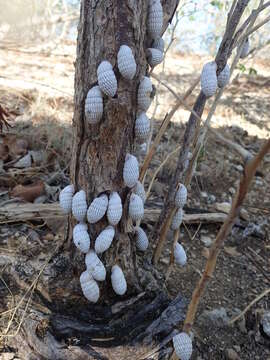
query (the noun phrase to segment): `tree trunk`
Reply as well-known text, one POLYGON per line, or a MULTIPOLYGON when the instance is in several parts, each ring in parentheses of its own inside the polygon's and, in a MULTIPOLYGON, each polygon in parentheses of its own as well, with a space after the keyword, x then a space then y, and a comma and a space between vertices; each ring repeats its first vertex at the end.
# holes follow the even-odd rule
MULTIPOLYGON (((40 359, 96 359, 108 358, 97 355, 88 345, 111 346, 145 340, 148 344, 154 339, 163 338, 171 333, 174 327, 183 316, 183 300, 179 297, 171 303, 160 280, 160 275, 154 270, 150 261, 136 252, 132 231, 127 232, 127 208, 130 192, 123 184, 123 167, 126 154, 135 152, 134 128, 137 110, 137 93, 139 82, 149 71, 144 51, 152 45, 147 33, 148 0, 82 0, 78 34, 75 82, 75 104, 73 124, 73 148, 71 166, 71 181, 75 186, 76 191, 85 190, 88 204, 101 193, 109 194, 114 190, 121 196, 124 212, 120 223, 116 228, 116 234, 111 247, 101 258, 106 268, 107 274, 106 281, 100 283, 100 299, 97 305, 91 304, 83 296, 80 286, 79 276, 85 270, 84 257, 74 246, 72 240, 72 229, 75 223, 70 216, 66 239, 56 252, 50 262, 45 274, 41 275, 39 281, 43 286, 37 294, 38 301, 50 309, 45 317, 41 309, 27 319, 18 335, 10 340, 10 344, 15 347, 18 342, 23 358, 40 359), (84 118, 84 107, 86 95, 90 88, 97 84, 97 66, 104 60, 108 60, 112 65, 117 78, 118 86, 117 94, 112 98, 103 95, 103 117, 98 125, 89 125, 84 118), (125 80, 118 72, 116 61, 119 48, 125 43, 132 49, 137 65, 136 75, 132 81, 125 80), (110 269, 116 263, 120 265, 126 277, 128 290, 124 297, 117 296, 112 290, 110 278, 110 269), (64 341, 66 345, 59 344, 58 340, 64 341)), ((164 19, 163 32, 167 27, 178 4, 178 0, 163 0, 164 19)), ((97 234, 108 225, 106 218, 96 224, 88 226, 92 247, 97 234)))

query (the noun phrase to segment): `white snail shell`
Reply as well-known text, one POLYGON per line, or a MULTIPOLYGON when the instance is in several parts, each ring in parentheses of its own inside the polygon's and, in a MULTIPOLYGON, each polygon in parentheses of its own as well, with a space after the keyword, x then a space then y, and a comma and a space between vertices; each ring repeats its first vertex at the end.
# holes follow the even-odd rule
POLYGON ((120 220, 121 219, 123 210, 122 206, 122 202, 120 197, 117 192, 112 192, 110 196, 108 205, 107 216, 108 220, 111 225, 117 225, 120 220))
POLYGON ((150 132, 150 121, 145 112, 142 112, 137 118, 135 124, 135 135, 139 142, 144 142, 148 139, 150 132))
POLYGON ((131 48, 126 45, 122 45, 119 50, 117 57, 118 69, 122 76, 126 79, 131 80, 134 78, 136 71, 136 63, 131 48))
POLYGON ((171 227, 172 230, 177 230, 180 226, 182 222, 183 218, 183 212, 182 208, 179 208, 176 212, 172 220, 171 227))
POLYGON ((123 169, 123 177, 125 185, 129 187, 129 188, 134 187, 139 177, 139 165, 136 157, 130 154, 127 154, 125 158, 125 161, 123 169))
POLYGON ((96 239, 95 244, 95 250, 97 254, 105 252, 110 246, 114 237, 115 233, 115 231, 113 227, 112 226, 108 226, 100 233, 96 239))
POLYGON ((139 226, 136 230, 136 244, 137 248, 141 251, 146 251, 148 247, 149 243, 148 238, 146 234, 142 228, 140 227, 139 226))
POLYGON ((174 255, 175 263, 179 265, 184 266, 186 264, 187 260, 186 252, 185 251, 182 245, 178 243, 176 243, 174 247, 174 255))
POLYGON ((139 85, 138 90, 138 94, 137 101, 139 109, 140 109, 143 111, 147 111, 150 106, 152 101, 151 96, 153 89, 152 83, 149 77, 144 76, 139 85))
POLYGON ((165 46, 165 42, 164 42, 163 38, 159 37, 160 38, 155 39, 152 45, 152 49, 153 48, 160 50, 163 54, 165 46))
POLYGON ((192 352, 192 342, 191 338, 185 333, 183 332, 178 334, 173 337, 173 343, 174 349, 179 359, 184 360, 188 360, 191 358, 192 352))
POLYGON ((103 264, 96 254, 93 250, 90 250, 86 255, 85 259, 85 263, 87 268, 87 271, 92 275, 95 280, 100 281, 104 281, 106 277, 106 270, 103 264))
POLYGON ((101 90, 107 95, 112 97, 116 94, 117 90, 117 80, 114 73, 112 66, 109 61, 102 61, 98 67, 97 72, 98 80, 98 84, 101 90))
POLYGON ((151 37, 151 38, 155 39, 159 37, 162 31, 163 23, 163 9, 160 0, 151 0, 149 6, 148 20, 147 22, 148 32, 151 37))
POLYGON ((185 186, 186 185, 180 184, 175 196, 175 206, 178 208, 183 208, 187 201, 187 190, 185 186))
POLYGON ((13 166, 17 168, 27 168, 31 167, 32 163, 32 158, 30 153, 29 153, 23 157, 14 164, 13 166))
POLYGON ((224 68, 218 76, 217 78, 218 82, 218 87, 221 88, 225 87, 229 82, 230 78, 230 68, 228 64, 226 64, 224 68))
POLYGON ((111 275, 111 281, 113 289, 117 295, 124 295, 127 289, 127 285, 125 277, 122 270, 118 265, 114 265, 112 268, 111 275))
POLYGON ((247 38, 243 46, 240 56, 240 58, 244 58, 248 55, 249 51, 249 45, 250 47, 249 38, 247 38))
POLYGON ((81 274, 80 279, 80 280, 82 291, 85 297, 90 301, 94 303, 95 303, 98 301, 100 294, 99 288, 98 285, 91 275, 88 271, 85 271, 81 274))
POLYGON ((159 64, 163 61, 163 54, 160 50, 153 48, 148 48, 146 52, 147 58, 147 60, 150 66, 153 67, 157 66, 159 64))
POLYGON ((86 253, 89 251, 90 245, 90 238, 88 233, 86 224, 80 223, 76 225, 75 226, 73 230, 73 241, 75 245, 78 249, 84 253, 86 253))
POLYGON ((203 67, 200 80, 201 82, 201 87, 202 91, 207 98, 213 96, 215 93, 217 89, 217 76, 216 74, 217 66, 214 60, 205 64, 203 67))
POLYGON ((62 189, 59 195, 59 200, 60 206, 65 213, 67 214, 71 212, 72 208, 72 199, 74 192, 74 187, 73 185, 69 185, 62 189))
POLYGON ((141 200, 142 198, 143 204, 146 200, 146 195, 143 184, 139 181, 137 181, 134 191, 134 193, 139 196, 140 196, 141 200))
POLYGON ((137 195, 132 193, 130 197, 129 208, 129 215, 133 221, 139 221, 143 218, 144 212, 144 205, 142 199, 137 195))
POLYGON ((99 221, 105 214, 108 206, 108 196, 105 194, 102 195, 94 199, 90 205, 87 212, 87 219, 89 223, 95 223, 99 221))
POLYGON ((86 196, 85 191, 81 190, 74 195, 72 199, 72 213, 76 220, 80 222, 82 222, 84 219, 86 215, 87 209, 86 196))
POLYGON ((87 96, 85 102, 85 116, 87 121, 91 124, 95 124, 99 122, 102 117, 103 113, 103 100, 101 91, 99 87, 100 86, 94 86, 88 91, 87 96))

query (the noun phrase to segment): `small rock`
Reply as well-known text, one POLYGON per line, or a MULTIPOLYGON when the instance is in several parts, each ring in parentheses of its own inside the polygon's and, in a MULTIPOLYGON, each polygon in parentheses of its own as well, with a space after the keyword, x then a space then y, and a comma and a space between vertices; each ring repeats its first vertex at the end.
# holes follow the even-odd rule
POLYGON ((211 204, 215 202, 216 201, 216 197, 212 194, 210 194, 208 198, 208 202, 211 204))
POLYGON ((237 170, 240 172, 242 172, 244 169, 242 165, 236 165, 235 168, 237 170))
POLYGON ((231 349, 227 349, 225 353, 226 354, 226 358, 229 360, 240 360, 240 357, 238 355, 235 350, 231 349))
POLYGON ((234 195, 236 191, 233 187, 230 187, 229 189, 229 193, 232 195, 234 195))
POLYGON ((211 247, 212 243, 212 239, 208 236, 206 236, 202 235, 200 239, 204 245, 204 246, 208 248, 209 247, 211 247))
POLYGON ((222 202, 224 203, 216 203, 215 206, 216 210, 217 210, 224 213, 228 214, 229 213, 231 208, 231 204, 227 202, 222 202))
POLYGON ((244 220, 249 221, 249 215, 247 210, 243 208, 240 210, 240 217, 244 220))
POLYGON ((200 193, 201 197, 206 198, 208 198, 208 194, 206 192, 202 192, 200 193))
POLYGON ((229 318, 227 314, 227 312, 225 308, 221 307, 222 308, 219 308, 211 310, 206 310, 200 315, 199 320, 200 322, 204 322, 209 323, 214 326, 218 328, 226 327, 230 319, 229 318))

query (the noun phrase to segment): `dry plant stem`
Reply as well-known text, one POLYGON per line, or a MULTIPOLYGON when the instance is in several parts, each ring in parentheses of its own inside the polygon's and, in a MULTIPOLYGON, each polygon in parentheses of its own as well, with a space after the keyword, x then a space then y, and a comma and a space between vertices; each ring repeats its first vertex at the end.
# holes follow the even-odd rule
POLYGON ((165 117, 159 129, 158 134, 157 134, 143 163, 140 173, 140 181, 142 182, 144 178, 146 172, 155 153, 156 149, 170 122, 173 116, 178 109, 181 105, 183 100, 186 100, 195 88, 199 82, 199 79, 196 79, 196 80, 186 92, 181 99, 181 100, 177 101, 173 108, 165 117))
POLYGON ((270 288, 267 289, 253 300, 241 313, 231 320, 229 321, 229 325, 231 325, 235 323, 238 320, 245 315, 245 314, 251 307, 265 296, 270 293, 270 288))
POLYGON ((239 188, 233 200, 232 206, 227 218, 220 230, 210 250, 209 258, 208 258, 204 272, 195 289, 192 296, 192 299, 189 305, 183 329, 185 332, 189 332, 192 327, 200 299, 206 287, 214 272, 218 255, 226 238, 231 230, 234 223, 238 215, 252 180, 258 167, 266 154, 270 151, 270 139, 265 142, 265 143, 255 158, 251 160, 247 161, 240 183, 239 188))

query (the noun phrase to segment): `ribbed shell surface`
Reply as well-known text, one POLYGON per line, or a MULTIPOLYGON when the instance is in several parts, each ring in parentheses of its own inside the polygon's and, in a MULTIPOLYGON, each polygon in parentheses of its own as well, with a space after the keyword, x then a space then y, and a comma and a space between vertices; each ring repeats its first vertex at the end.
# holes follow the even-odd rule
POLYGON ((208 98, 214 95, 217 89, 217 77, 216 73, 217 67, 216 63, 213 61, 205 64, 203 67, 200 80, 201 82, 201 87, 202 91, 207 98, 208 98))
POLYGON ((226 64, 224 68, 220 74, 219 74, 217 78, 218 82, 218 87, 221 88, 225 87, 229 82, 230 78, 230 68, 228 64, 226 64))
POLYGON ((99 288, 98 285, 91 275, 90 275, 88 271, 85 271, 81 274, 80 279, 80 280, 82 291, 85 297, 90 301, 94 303, 95 303, 98 301, 100 294, 99 288))
POLYGON ((134 77, 136 73, 136 62, 132 52, 131 48, 126 45, 122 45, 119 50, 117 57, 118 68, 120 73, 125 79, 132 80, 134 77))
POLYGON ((102 61, 97 70, 98 80, 98 84, 103 93, 107 95, 112 97, 116 94, 117 90, 117 80, 114 73, 112 66, 108 61, 102 61))
POLYGON ((180 226, 182 222, 183 216, 183 212, 182 208, 179 208, 176 212, 172 220, 171 227, 172 230, 177 230, 180 226))
POLYGON ((125 277, 122 270, 118 265, 114 265, 112 268, 111 275, 111 281, 113 289, 117 295, 124 295, 127 289, 127 285, 125 277))
POLYGON ((155 39, 153 43, 152 47, 159 50, 163 53, 164 53, 165 43, 163 39, 164 38, 158 37, 160 38, 155 39))
POLYGON ((95 250, 97 254, 105 252, 111 245, 112 242, 115 234, 115 231, 113 227, 112 226, 108 226, 100 233, 96 239, 95 244, 95 250))
POLYGON ((148 247, 149 243, 148 238, 146 234, 142 228, 140 227, 139 226, 136 230, 136 244, 137 248, 141 251, 146 251, 148 247))
POLYGON ((106 277, 106 270, 103 264, 96 254, 93 250, 90 250, 86 255, 85 259, 85 263, 87 268, 87 271, 92 275, 95 280, 100 281, 104 281, 106 277))
POLYGON ((181 184, 180 185, 176 193, 175 198, 175 206, 179 208, 183 208, 187 201, 187 190, 185 186, 186 185, 181 184))
POLYGON ((87 219, 89 223, 95 223, 99 221, 105 214, 107 210, 108 204, 108 196, 105 194, 102 195, 94 199, 90 205, 87 212, 87 219))
POLYGON ((129 187, 130 188, 136 185, 137 180, 138 182, 139 174, 139 165, 136 157, 130 154, 127 154, 125 158, 125 161, 123 169, 123 178, 125 185, 129 187))
POLYGON ((135 135, 136 139, 140 142, 144 142, 148 139, 150 132, 150 121, 145 112, 142 112, 137 118, 135 124, 135 135))
POLYGON ((155 39, 159 37, 162 31, 163 23, 163 9, 160 0, 151 0, 149 6, 148 11, 148 15, 147 24, 148 32, 152 39, 155 39))
POLYGON ((77 221, 82 222, 85 218, 87 210, 86 195, 84 191, 82 190, 81 190, 74 195, 72 199, 72 213, 74 217, 77 221))
POLYGON ((122 206, 122 202, 120 197, 117 192, 112 192, 109 199, 107 214, 107 218, 110 224, 113 225, 117 225, 121 219, 123 210, 122 206))
POLYGON ((102 117, 103 113, 103 99, 101 91, 99 87, 100 86, 95 86, 89 90, 85 101, 85 116, 87 121, 91 124, 95 124, 99 122, 102 117))
POLYGON ((248 37, 247 39, 243 46, 240 56, 240 58, 244 58, 248 55, 249 51, 249 47, 250 45, 248 37))
POLYGON ((178 243, 176 243, 174 247, 174 255, 175 263, 179 265, 184 266, 186 264, 187 260, 186 252, 185 251, 182 245, 178 243))
POLYGON ((151 78, 144 76, 139 85, 138 92, 137 101, 139 109, 143 111, 147 111, 150 106, 152 101, 151 96, 153 89, 152 83, 150 79, 151 78))
POLYGON ((146 200, 146 195, 143 184, 139 181, 137 181, 134 191, 134 193, 139 196, 140 196, 141 200, 142 198, 143 204, 146 200))
POLYGON ((178 334, 173 337, 173 343, 174 349, 179 359, 184 360, 188 360, 191 358, 192 352, 192 343, 191 339, 186 333, 182 332, 183 333, 178 334))
POLYGON ((72 208, 72 199, 74 192, 74 187, 73 185, 69 185, 62 189, 62 190, 59 195, 59 202, 60 206, 65 213, 67 214, 71 212, 72 208))
POLYGON ((139 196, 135 194, 131 194, 130 198, 129 207, 129 215, 133 221, 139 221, 143 218, 144 212, 144 205, 142 200, 139 196))
POLYGON ((75 245, 78 249, 84 253, 86 253, 89 251, 90 245, 90 239, 89 235, 85 226, 81 224, 76 224, 73 230, 73 241, 75 245))
POLYGON ((160 50, 153 48, 148 48, 147 51, 147 60, 150 66, 152 67, 156 66, 162 62, 163 60, 163 54, 160 50))

